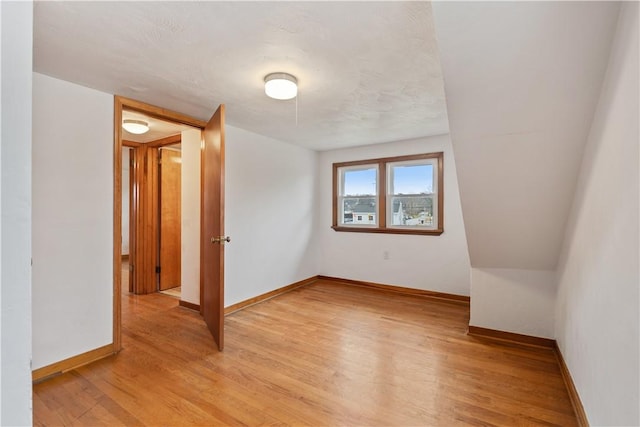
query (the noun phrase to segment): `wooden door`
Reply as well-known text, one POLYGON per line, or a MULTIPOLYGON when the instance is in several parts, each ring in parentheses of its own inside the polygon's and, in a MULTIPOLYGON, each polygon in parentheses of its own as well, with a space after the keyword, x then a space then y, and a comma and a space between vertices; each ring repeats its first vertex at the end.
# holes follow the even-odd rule
POLYGON ((222 350, 224 345, 224 242, 224 182, 224 144, 225 140, 224 123, 225 109, 224 105, 220 105, 203 131, 202 166, 201 245, 201 311, 207 325, 219 349, 222 350))
POLYGON ((135 245, 130 260, 133 266, 133 293, 138 294, 146 294, 156 292, 158 288, 158 283, 156 269, 159 265, 158 250, 158 175, 158 149, 142 145, 133 149, 134 165, 134 189, 135 199, 133 204, 134 208, 133 214, 134 222, 133 229, 135 234, 134 241, 135 245))
POLYGON ((159 221, 160 230, 159 234, 160 239, 159 252, 160 264, 159 285, 160 291, 180 286, 181 282, 181 154, 179 150, 168 148, 161 148, 159 159, 160 216, 159 221))

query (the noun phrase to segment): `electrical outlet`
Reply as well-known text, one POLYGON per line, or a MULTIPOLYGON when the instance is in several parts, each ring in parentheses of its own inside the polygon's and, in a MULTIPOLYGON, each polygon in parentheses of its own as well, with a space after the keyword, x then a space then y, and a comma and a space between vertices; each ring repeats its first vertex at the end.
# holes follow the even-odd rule
POLYGON ((383 251, 383 258, 384 260, 388 260, 389 258, 389 252, 387 251, 383 251))

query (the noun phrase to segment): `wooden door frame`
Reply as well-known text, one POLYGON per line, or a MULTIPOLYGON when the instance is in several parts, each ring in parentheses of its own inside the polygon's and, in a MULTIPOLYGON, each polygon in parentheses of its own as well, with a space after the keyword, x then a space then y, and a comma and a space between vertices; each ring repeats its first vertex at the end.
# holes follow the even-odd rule
POLYGON ((122 215, 122 149, 123 145, 122 130, 122 109, 138 111, 153 117, 191 126, 203 130, 207 124, 206 120, 202 121, 180 113, 158 107, 135 100, 116 95, 114 100, 114 175, 113 246, 113 351, 117 352, 122 349, 121 328, 122 323, 121 308, 121 277, 122 215))
POLYGON ((134 290, 134 280, 133 269, 131 268, 136 248, 136 232, 137 232, 134 220, 137 214, 135 209, 137 202, 137 196, 134 175, 135 177, 134 162, 135 148, 140 145, 140 143, 129 141, 122 141, 123 145, 122 150, 127 149, 128 153, 129 164, 127 165, 122 164, 123 172, 126 167, 129 173, 129 197, 128 228, 129 232, 128 251, 127 257, 128 261, 128 269, 129 291, 131 294, 134 290))

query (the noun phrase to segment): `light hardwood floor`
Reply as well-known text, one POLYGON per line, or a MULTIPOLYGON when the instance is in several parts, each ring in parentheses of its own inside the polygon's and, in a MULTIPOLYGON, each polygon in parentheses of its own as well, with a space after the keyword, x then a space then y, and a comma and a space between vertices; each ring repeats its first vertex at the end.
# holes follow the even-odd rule
POLYGON ((577 425, 554 353, 550 349, 499 343, 467 336, 468 305, 396 294, 324 281, 320 281, 226 316, 225 351, 219 354, 199 313, 177 306, 177 299, 158 294, 142 296, 123 295, 123 350, 120 354, 70 372, 34 386, 34 425, 150 425, 154 426, 221 425, 403 426, 500 425, 577 425))

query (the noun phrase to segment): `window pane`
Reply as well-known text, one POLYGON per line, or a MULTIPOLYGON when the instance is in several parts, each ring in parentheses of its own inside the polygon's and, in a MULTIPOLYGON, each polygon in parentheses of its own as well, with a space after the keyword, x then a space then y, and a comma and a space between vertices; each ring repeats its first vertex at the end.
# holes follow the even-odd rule
POLYGON ((371 167, 366 169, 352 170, 345 170, 343 174, 343 180, 344 184, 343 189, 343 196, 350 196, 373 195, 377 194, 377 168, 371 167))
POLYGON ((342 224, 349 225, 367 225, 376 224, 377 209, 376 204, 376 197, 349 197, 342 200, 343 213, 342 224))
POLYGON ((399 195, 410 194, 428 194, 433 193, 433 164, 423 164, 421 165, 412 165, 392 166, 392 171, 391 176, 393 177, 391 194, 399 195))
POLYGON ((434 221, 433 196, 394 196, 390 198, 392 210, 391 215, 391 226, 407 226, 430 227, 434 227, 434 221))

